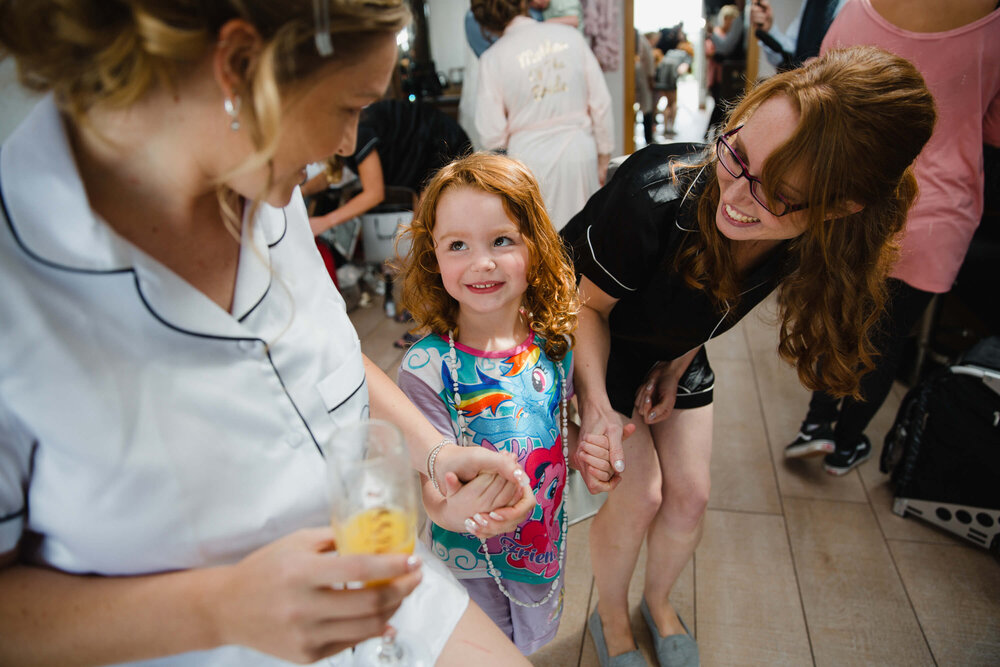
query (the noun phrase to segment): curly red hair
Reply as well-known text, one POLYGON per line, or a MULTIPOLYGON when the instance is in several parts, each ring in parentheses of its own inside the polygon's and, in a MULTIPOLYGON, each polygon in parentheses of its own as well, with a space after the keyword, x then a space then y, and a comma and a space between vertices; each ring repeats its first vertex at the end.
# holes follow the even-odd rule
POLYGON ((468 187, 499 196, 509 219, 516 224, 528 251, 529 261, 526 290, 522 304, 523 310, 530 314, 530 327, 545 340, 545 352, 552 360, 561 360, 572 345, 579 307, 572 264, 546 212, 538 185, 530 171, 518 160, 502 155, 480 152, 455 160, 438 171, 424 189, 412 222, 400 235, 399 244, 410 248, 404 258, 397 257, 396 266, 401 272, 401 306, 410 312, 418 326, 414 330, 427 329, 440 335, 456 330, 459 305, 445 290, 437 262, 433 235, 438 205, 444 193, 455 187, 468 187))
MULTIPOLYGON (((769 199, 776 200, 775 188, 791 170, 802 169, 806 174, 807 228, 789 244, 790 270, 778 289, 780 328, 779 355, 794 365, 806 388, 859 398, 859 378, 874 368, 877 351, 870 336, 886 304, 886 279, 897 254, 896 240, 918 191, 911 165, 932 134, 936 116, 933 99, 919 71, 906 60, 875 47, 861 46, 832 51, 796 69, 774 76, 755 87, 729 114, 725 132, 743 123, 765 100, 784 95, 800 114, 795 133, 765 160, 760 176, 769 199), (847 201, 862 205, 861 210, 851 213, 847 201)), ((733 253, 734 244, 717 231, 715 220, 720 197, 713 152, 705 163, 706 182, 697 206, 700 231, 678 255, 677 266, 690 285, 709 290, 717 303, 733 305, 740 297, 733 253)))

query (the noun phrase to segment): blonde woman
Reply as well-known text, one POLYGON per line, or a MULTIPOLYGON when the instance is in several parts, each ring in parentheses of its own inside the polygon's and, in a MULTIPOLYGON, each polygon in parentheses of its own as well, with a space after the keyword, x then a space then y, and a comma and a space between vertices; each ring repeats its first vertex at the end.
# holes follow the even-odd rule
POLYGON ((406 433, 413 467, 436 478, 446 498, 425 478, 424 501, 433 520, 461 528, 474 512, 494 516, 479 531, 490 536, 517 524, 533 506, 533 493, 521 493, 514 463, 494 453, 447 447, 428 457, 442 437, 363 354, 340 297, 324 274, 297 187, 311 161, 352 152, 359 111, 383 94, 396 60, 395 34, 410 18, 400 0, 248 0, 225 2, 43 0, 31 3, 0 1, 0 51, 15 56, 23 83, 48 94, 0 150, 0 278, 5 286, 0 306, 0 637, 1 664, 285 665, 335 657, 330 665, 351 662, 344 649, 383 632, 388 622, 421 638, 438 664, 525 664, 517 651, 446 573, 412 555, 338 556, 329 524, 321 444, 344 423, 370 415, 392 420, 406 433), (385 584, 352 590, 345 582, 387 580, 385 584))

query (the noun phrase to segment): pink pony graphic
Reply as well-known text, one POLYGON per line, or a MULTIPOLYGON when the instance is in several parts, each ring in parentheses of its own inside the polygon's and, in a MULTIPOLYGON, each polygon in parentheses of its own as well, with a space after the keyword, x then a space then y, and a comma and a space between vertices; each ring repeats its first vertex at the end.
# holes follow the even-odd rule
POLYGON ((554 577, 559 572, 558 543, 561 536, 561 527, 557 514, 561 505, 566 477, 566 462, 562 457, 561 436, 554 447, 550 449, 541 448, 533 450, 524 463, 536 496, 537 505, 535 514, 541 511, 541 520, 534 516, 513 533, 498 537, 500 541, 509 540, 503 547, 507 554, 507 562, 511 565, 524 568, 548 578, 554 577))
MULTIPOLYGON (((552 419, 558 412, 559 388, 551 369, 538 364, 541 351, 535 345, 503 360, 505 367, 500 377, 491 377, 477 368, 477 383, 460 383, 461 402, 458 407, 468 421, 476 444, 495 451, 513 451, 528 475, 538 503, 532 516, 512 532, 489 539, 486 544, 491 555, 503 554, 508 564, 550 578, 559 574, 558 543, 561 536, 561 527, 558 516, 567 474, 566 463, 562 455, 562 439, 552 419), (551 447, 545 447, 547 436, 555 439, 551 447)), ((451 386, 450 378, 444 386, 451 386)))

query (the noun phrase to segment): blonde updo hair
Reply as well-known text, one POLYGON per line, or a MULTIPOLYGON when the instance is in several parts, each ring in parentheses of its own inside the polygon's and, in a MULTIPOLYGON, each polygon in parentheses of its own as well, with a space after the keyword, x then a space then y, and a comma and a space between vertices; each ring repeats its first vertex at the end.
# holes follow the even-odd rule
POLYGON ((304 79, 326 63, 354 58, 365 52, 366 42, 375 35, 398 31, 408 24, 411 16, 403 0, 328 0, 333 55, 321 58, 314 43, 315 29, 313 0, 219 0, 212 2, 189 0, 0 0, 0 58, 14 56, 21 84, 34 92, 54 92, 57 104, 77 122, 85 122, 85 114, 94 107, 125 108, 137 101, 154 85, 168 85, 199 61, 215 43, 220 29, 230 19, 244 19, 258 31, 263 42, 260 56, 247 65, 238 93, 244 102, 245 116, 241 118, 265 162, 277 139, 282 95, 293 84, 304 79))
MULTIPOLYGON (((200 62, 216 43, 221 27, 230 20, 242 19, 254 27, 262 41, 260 52, 245 64, 235 91, 242 101, 241 124, 250 137, 256 150, 236 172, 267 166, 269 175, 265 191, 272 185, 269 161, 279 141, 282 103, 295 84, 305 81, 325 64, 351 62, 366 53, 373 39, 402 30, 411 19, 405 0, 327 0, 333 55, 321 56, 317 50, 314 0, 217 0, 210 2, 191 0, 0 0, 0 58, 15 57, 21 84, 33 92, 53 92, 57 105, 77 124, 87 124, 87 114, 93 108, 124 109, 135 103, 155 86, 169 86, 200 62)), ((239 197, 222 184, 227 174, 217 181, 217 193, 224 221, 237 242, 240 237, 239 197)), ((250 219, 258 204, 254 201, 250 219)))

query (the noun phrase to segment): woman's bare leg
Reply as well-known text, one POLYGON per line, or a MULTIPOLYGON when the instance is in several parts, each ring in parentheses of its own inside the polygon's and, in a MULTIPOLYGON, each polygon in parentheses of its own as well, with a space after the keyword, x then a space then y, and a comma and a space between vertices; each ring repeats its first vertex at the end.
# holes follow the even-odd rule
POLYGON ((630 582, 645 533, 660 504, 660 470, 649 429, 638 420, 636 432, 623 442, 626 466, 620 483, 610 494, 593 521, 590 532, 590 546, 592 566, 599 596, 597 608, 601 618, 609 655, 613 656, 636 649, 630 626, 627 595, 630 582))
POLYGON ((471 665, 494 665, 529 666, 530 663, 504 633, 474 602, 470 601, 468 606, 451 635, 436 663, 437 667, 467 667, 471 665))
POLYGON ((647 537, 647 562, 644 595, 660 633, 664 636, 684 633, 669 599, 670 592, 681 572, 692 556, 701 537, 704 513, 707 506, 710 487, 710 463, 712 443, 712 405, 699 408, 675 411, 663 422, 653 425, 652 433, 660 464, 663 483, 663 503, 651 523, 647 537))

